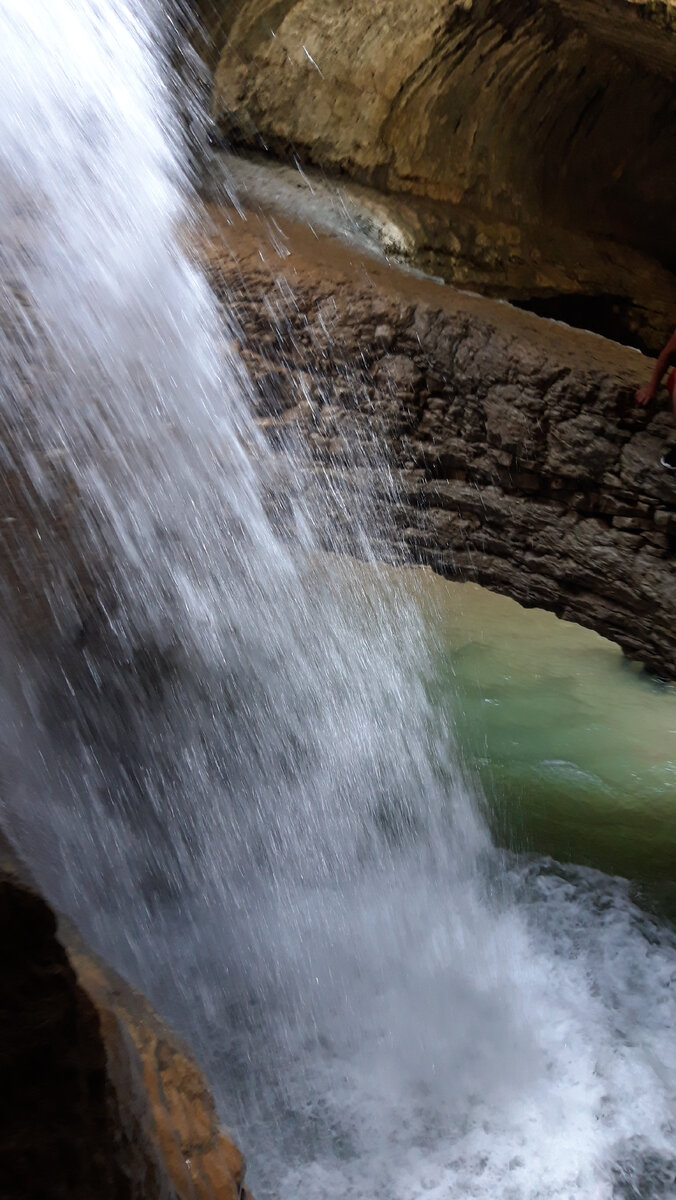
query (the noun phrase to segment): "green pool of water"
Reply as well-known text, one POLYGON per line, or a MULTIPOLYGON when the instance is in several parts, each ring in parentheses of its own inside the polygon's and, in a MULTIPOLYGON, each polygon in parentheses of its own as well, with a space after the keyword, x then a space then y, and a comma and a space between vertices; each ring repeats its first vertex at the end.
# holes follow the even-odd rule
POLYGON ((661 684, 627 663, 617 646, 587 630, 539 610, 527 610, 512 601, 470 584, 452 584, 426 572, 416 572, 421 601, 438 633, 442 701, 453 705, 461 748, 483 782, 496 838, 510 848, 531 850, 653 883, 676 878, 676 687, 661 684))

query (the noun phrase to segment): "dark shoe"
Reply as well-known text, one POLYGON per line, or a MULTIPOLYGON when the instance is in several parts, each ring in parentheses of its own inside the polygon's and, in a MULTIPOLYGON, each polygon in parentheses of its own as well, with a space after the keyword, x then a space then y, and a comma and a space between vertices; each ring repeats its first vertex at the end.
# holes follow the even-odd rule
POLYGON ((676 471, 676 444, 662 457, 661 462, 662 466, 670 470, 676 471))

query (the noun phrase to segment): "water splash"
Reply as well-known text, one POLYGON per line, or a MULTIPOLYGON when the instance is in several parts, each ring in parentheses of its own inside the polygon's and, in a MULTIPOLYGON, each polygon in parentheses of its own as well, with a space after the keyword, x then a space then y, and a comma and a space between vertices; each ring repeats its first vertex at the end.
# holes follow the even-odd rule
MULTIPOLYGON (((493 853, 454 748, 449 719, 427 699, 432 662, 420 613, 403 589, 372 590, 341 561, 319 563, 315 548, 332 540, 321 506, 291 502, 292 547, 263 498, 271 475, 284 492, 284 471, 260 440, 249 412, 246 378, 224 347, 223 320, 190 255, 191 201, 179 154, 180 134, 157 46, 162 9, 116 0, 0 0, 0 216, 7 235, 0 255, 2 423, 11 533, 3 535, 4 642, 9 669, 3 688, 3 821, 55 902, 191 1036, 252 1159, 258 1195, 482 1195, 608 1197, 649 1176, 654 1197, 670 1171, 669 1085, 663 1071, 670 945, 643 929, 618 885, 508 866, 493 853), (641 983, 645 1012, 633 999, 624 956, 660 980, 659 1004, 641 983), (610 896, 614 918, 594 942, 597 895, 610 896), (567 932, 581 927, 605 955, 603 979, 589 951, 567 932)), ((359 514, 368 543, 368 506, 359 514)))
MULTIPOLYGON (((292 552, 278 536, 262 502, 262 483, 274 468, 249 414, 245 378, 226 352, 221 317, 184 245, 191 226, 177 152, 178 133, 158 64, 152 26, 135 4, 52 1, 26 9, 11 4, 5 16, 3 106, 10 117, 1 171, 17 235, 2 254, 9 320, 5 351, 7 449, 51 553, 22 588, 45 590, 48 615, 21 654, 28 667, 6 706, 14 715, 12 793, 25 792, 23 807, 13 799, 7 819, 19 838, 27 811, 32 839, 55 848, 41 868, 60 903, 110 904, 126 914, 139 894, 152 915, 163 898, 192 895, 222 911, 253 906, 258 889, 278 900, 299 884, 351 879, 380 844, 400 840, 410 825, 452 825, 446 791, 451 779, 466 814, 458 829, 459 844, 486 840, 424 694, 425 650, 421 620, 409 604, 405 639, 393 637, 392 615, 353 586, 340 589, 346 568, 320 569, 312 556, 321 513, 296 510, 297 548, 292 552), (75 531, 62 546, 53 526, 59 489, 73 499, 65 518, 75 531), (51 560, 72 549, 84 561, 85 586, 78 569, 52 574, 51 560)), ((425 857, 446 839, 419 838, 425 857)))

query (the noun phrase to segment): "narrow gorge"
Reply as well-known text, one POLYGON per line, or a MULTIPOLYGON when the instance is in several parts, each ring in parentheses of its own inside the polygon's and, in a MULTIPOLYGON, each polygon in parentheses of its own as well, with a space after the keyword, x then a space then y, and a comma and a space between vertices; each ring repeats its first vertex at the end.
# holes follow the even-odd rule
MULTIPOLYGON (((401 556, 430 564, 448 575, 475 580, 599 630, 662 678, 674 679, 676 584, 673 569, 676 487, 658 461, 673 435, 666 392, 646 415, 632 399, 652 368, 606 339, 657 353, 673 327, 676 298, 671 194, 674 187, 676 38, 672 5, 616 0, 608 5, 455 3, 332 3, 319 10, 301 0, 272 5, 241 0, 224 9, 207 0, 198 7, 208 38, 207 58, 214 69, 212 115, 228 146, 324 168, 335 176, 335 207, 343 206, 342 233, 365 225, 388 254, 457 285, 606 336, 602 342, 465 297, 365 261, 362 255, 302 236, 282 177, 238 202, 256 211, 267 205, 290 230, 281 250, 255 219, 234 228, 215 271, 216 287, 236 290, 244 328, 257 328, 265 350, 244 350, 262 386, 261 410, 269 432, 295 421, 321 460, 331 459, 332 428, 377 424, 400 475, 395 517, 401 556), (322 378, 315 390, 298 388, 298 368, 322 378), (345 375, 362 353, 345 414, 345 375), (280 275, 292 291, 280 296, 280 275)), ((318 175, 310 173, 305 191, 320 187, 318 175)))
POLYGON ((675 13, 672 1, 460 0, 0 0, 0 868, 2 1109, 1 1200, 394 1200, 671 1200, 676 1184, 675 582, 676 481, 659 460, 675 436, 664 389, 643 409, 634 400, 674 322, 675 13))
POLYGON ((362 0, 314 5, 311 0, 238 0, 225 6, 202 0, 198 4, 211 34, 211 60, 215 65, 213 112, 217 124, 232 144, 269 150, 336 171, 385 193, 408 235, 411 257, 427 270, 468 289, 513 300, 518 304, 656 352, 673 321, 675 252, 672 213, 676 59, 673 5, 667 0, 615 0, 602 4, 556 0, 489 3, 483 0, 362 0))

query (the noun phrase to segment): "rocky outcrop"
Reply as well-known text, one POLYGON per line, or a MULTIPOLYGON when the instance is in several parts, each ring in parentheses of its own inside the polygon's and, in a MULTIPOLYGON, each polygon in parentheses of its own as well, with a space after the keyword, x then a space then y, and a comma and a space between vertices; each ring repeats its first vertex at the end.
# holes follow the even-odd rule
POLYGON ((388 542, 376 544, 383 557, 427 563, 443 574, 475 581, 599 631, 662 677, 676 678, 675 602, 676 480, 659 467, 659 457, 674 430, 664 402, 647 413, 634 405, 634 391, 648 376, 653 364, 641 356, 605 340, 409 275, 299 227, 275 225, 272 241, 257 218, 223 220, 214 214, 218 227, 203 251, 211 281, 244 332, 239 347, 257 384, 259 424, 281 452, 296 454, 300 490, 320 488, 347 543, 359 553, 359 540, 349 523, 360 503, 340 504, 345 490, 375 492, 388 542), (395 493, 373 455, 373 435, 384 443, 395 470, 395 493), (349 446, 366 447, 366 457, 355 456, 349 446))
POLYGON ((412 239, 417 263, 446 279, 654 350, 672 324, 676 305, 676 238, 671 217, 673 163, 676 158, 676 33, 671 0, 610 0, 606 3, 515 0, 332 0, 319 6, 310 0, 201 0, 216 62, 212 114, 231 143, 258 147, 330 168, 397 198, 394 211, 412 239))
POLYGON ((3 968, 0 986, 0 1056, 3 1084, 0 1102, 0 1194, 4 1200, 185 1200, 236 1200, 245 1195, 243 1156, 219 1126, 206 1082, 185 1048, 162 1023, 147 1003, 78 944, 75 934, 64 935, 46 901, 18 874, 16 865, 4 849, 0 869, 0 931, 3 949, 3 968))

